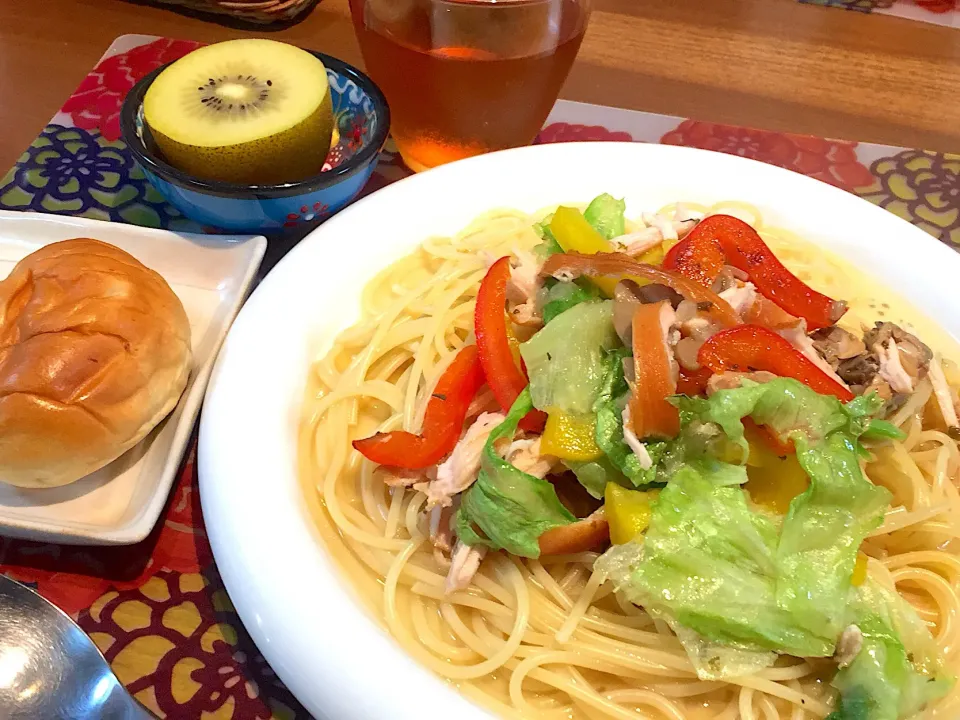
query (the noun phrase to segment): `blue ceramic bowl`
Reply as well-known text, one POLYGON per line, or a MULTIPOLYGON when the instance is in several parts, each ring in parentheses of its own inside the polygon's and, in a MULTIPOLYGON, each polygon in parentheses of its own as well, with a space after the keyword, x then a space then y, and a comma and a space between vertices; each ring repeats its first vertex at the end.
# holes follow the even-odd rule
POLYGON ((268 185, 247 185, 199 179, 173 167, 159 154, 143 118, 142 101, 149 85, 165 66, 158 68, 139 81, 129 92, 122 107, 120 121, 123 139, 148 179, 165 198, 188 218, 214 228, 245 233, 274 232, 304 224, 315 224, 347 205, 357 196, 375 168, 389 131, 390 113, 384 94, 368 76, 344 62, 321 53, 310 51, 323 62, 327 70, 335 120, 341 140, 330 152, 321 174, 298 182, 268 185))

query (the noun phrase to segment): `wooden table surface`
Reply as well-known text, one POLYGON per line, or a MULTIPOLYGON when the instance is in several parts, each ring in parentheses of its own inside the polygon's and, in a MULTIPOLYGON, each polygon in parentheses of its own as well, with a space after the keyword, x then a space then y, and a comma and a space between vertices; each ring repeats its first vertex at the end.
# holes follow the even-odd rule
MULTIPOLYGON (((729 123, 945 151, 960 149, 960 30, 896 18, 802 5, 793 0, 595 0, 595 9, 582 49, 562 94, 564 98, 729 123)), ((0 171, 13 164, 117 35, 137 33, 210 41, 257 34, 183 16, 171 11, 114 0, 0 0, 0 171)), ((304 22, 269 35, 360 63, 359 51, 349 20, 347 0, 324 0, 304 22)))

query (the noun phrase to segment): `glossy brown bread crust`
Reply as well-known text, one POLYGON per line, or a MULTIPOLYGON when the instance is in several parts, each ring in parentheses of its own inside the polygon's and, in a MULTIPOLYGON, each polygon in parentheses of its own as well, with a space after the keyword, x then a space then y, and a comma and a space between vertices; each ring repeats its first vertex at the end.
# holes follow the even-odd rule
POLYGON ((0 481, 24 487, 50 487, 70 483, 100 468, 134 446, 174 408, 185 387, 191 367, 190 327, 183 305, 163 278, 117 247, 91 239, 74 239, 47 245, 23 259, 0 285, 0 481))

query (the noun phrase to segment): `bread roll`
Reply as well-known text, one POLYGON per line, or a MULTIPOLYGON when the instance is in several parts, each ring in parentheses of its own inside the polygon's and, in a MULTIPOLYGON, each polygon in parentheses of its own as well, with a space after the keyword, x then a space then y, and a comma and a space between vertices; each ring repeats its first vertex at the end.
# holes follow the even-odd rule
POLYGON ((187 383, 191 359, 189 323, 184 308, 165 280, 127 253, 111 245, 91 239, 75 239, 48 245, 24 258, 0 284, 0 480, 21 487, 53 487, 70 483, 104 466, 138 443, 175 407, 187 383))

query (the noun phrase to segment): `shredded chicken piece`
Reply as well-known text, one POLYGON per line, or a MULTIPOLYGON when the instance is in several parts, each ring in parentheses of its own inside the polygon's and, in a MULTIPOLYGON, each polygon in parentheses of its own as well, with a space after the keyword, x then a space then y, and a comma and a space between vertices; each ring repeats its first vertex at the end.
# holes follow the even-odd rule
POLYGON ((847 384, 827 361, 820 354, 815 347, 814 342, 806 333, 806 320, 802 320, 795 325, 777 330, 779 334, 790 342, 799 352, 810 360, 826 374, 842 386, 849 389, 847 384))
POLYGON ((516 260, 511 266, 510 278, 507 284, 506 293, 507 298, 514 306, 510 313, 514 322, 523 325, 537 325, 542 324, 542 319, 536 305, 537 293, 540 287, 539 264, 535 256, 528 251, 521 249, 516 249, 514 253, 516 260))
POLYGON ((695 224, 704 218, 704 213, 689 208, 683 203, 679 202, 675 205, 673 218, 675 222, 680 222, 685 224, 691 221, 695 224))
POLYGON ((747 312, 751 309, 757 298, 757 294, 755 285, 749 281, 739 286, 731 287, 724 290, 718 293, 720 297, 728 302, 737 314, 743 318, 747 312))
POLYGON ((623 411, 622 415, 624 439, 627 445, 636 456, 643 470, 649 469, 653 463, 645 444, 640 441, 632 430, 632 423, 629 402, 623 411))
POLYGON ((662 214, 644 213, 642 217, 644 224, 659 231, 663 240, 677 240, 681 237, 681 233, 685 236, 694 226, 697 222, 692 219, 680 220, 676 218, 670 218, 662 214))
POLYGON ((696 225, 700 218, 689 211, 684 212, 678 207, 673 218, 660 214, 644 213, 642 217, 645 228, 613 238, 611 242, 621 251, 633 257, 638 256, 658 246, 666 240, 675 241, 685 236, 696 225))
POLYGON ((445 587, 445 595, 453 592, 467 588, 471 583, 487 550, 486 546, 472 547, 463 543, 458 540, 453 550, 451 558, 451 565, 446 578, 445 587))
POLYGON ((934 356, 930 363, 928 375, 943 418, 949 429, 957 427, 960 423, 949 387, 939 359, 934 356))
POLYGON ((617 248, 628 255, 635 257, 640 255, 656 247, 662 243, 664 238, 660 230, 655 227, 647 227, 640 230, 613 238, 611 241, 617 248))
MULTIPOLYGON (((888 415, 904 403, 922 378, 926 377, 933 355, 929 348, 913 335, 892 322, 877 322, 874 327, 865 331, 863 340, 866 350, 856 355, 839 360, 836 366, 838 374, 848 383, 856 394, 875 391, 886 403, 883 414, 888 415)), ((827 331, 822 329, 814 337, 827 331)), ((827 360, 831 359, 827 352, 827 360)))
POLYGON ((526 302, 535 297, 540 284, 539 275, 539 265, 535 256, 530 252, 519 248, 514 250, 515 262, 511 263, 510 277, 506 289, 507 299, 519 303, 526 302))
POLYGON ((536 438, 513 440, 504 456, 507 461, 521 471, 542 479, 560 462, 556 457, 548 455, 541 455, 540 450, 541 439, 538 435, 536 438))
POLYGON ((674 350, 681 338, 682 337, 676 311, 667 302, 663 302, 661 306, 659 319, 664 343, 666 346, 671 375, 674 383, 678 382, 679 376, 679 366, 675 356, 674 350))
POLYGON ((900 357, 899 361, 908 375, 916 381, 923 377, 933 355, 932 351, 915 336, 894 323, 890 322, 878 322, 873 329, 866 332, 864 338, 865 345, 879 355, 878 346, 886 347, 891 339, 896 342, 900 357))
POLYGON ((879 359, 879 376, 886 380, 894 391, 900 393, 911 393, 914 388, 913 378, 907 373, 901 362, 901 358, 897 343, 894 339, 890 338, 885 346, 881 343, 874 344, 873 348, 879 359))
POLYGON ((451 552, 454 540, 454 535, 451 523, 454 515, 454 508, 450 506, 443 507, 438 505, 433 507, 430 511, 429 516, 429 525, 430 539, 435 549, 436 549, 447 555, 451 552))
POLYGON ((505 419, 502 413, 482 413, 463 435, 448 458, 437 467, 435 479, 422 487, 417 485, 427 496, 427 509, 438 505, 446 507, 451 505, 453 497, 468 488, 475 480, 479 471, 481 454, 491 431, 505 419))
POLYGON ((512 321, 517 325, 530 326, 540 328, 543 324, 543 319, 535 301, 532 301, 514 306, 510 311, 512 321))
POLYGON ((845 628, 838 640, 834 657, 838 665, 842 668, 848 666, 860 652, 863 642, 863 636, 862 632, 857 625, 853 624, 845 628))
POLYGON ((776 379, 776 375, 767 371, 739 372, 728 371, 721 373, 712 375, 708 381, 706 391, 708 396, 720 390, 735 389, 740 387, 744 378, 761 384, 776 379))
POLYGON ((475 396, 469 405, 466 416, 467 419, 473 419, 485 412, 496 412, 499 407, 495 396, 488 386, 485 385, 475 396))

